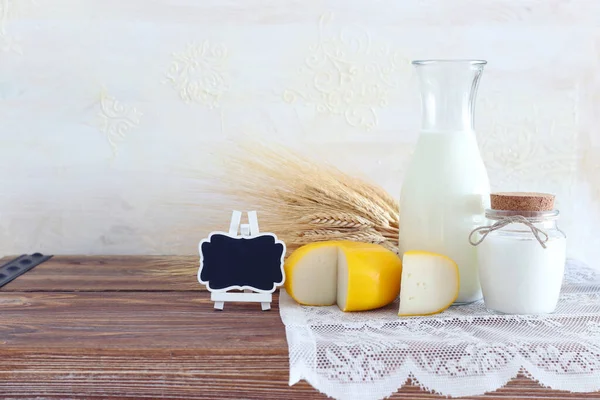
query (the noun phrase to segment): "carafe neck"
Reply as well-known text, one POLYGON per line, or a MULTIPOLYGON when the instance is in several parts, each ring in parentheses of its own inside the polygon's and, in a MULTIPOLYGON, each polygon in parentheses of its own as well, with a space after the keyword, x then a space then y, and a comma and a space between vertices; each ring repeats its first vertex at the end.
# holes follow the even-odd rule
POLYGON ((474 113, 476 96, 479 83, 486 61, 480 60, 421 60, 423 61, 412 61, 416 68, 419 81, 422 106, 422 120, 421 127, 422 131, 437 132, 455 132, 474 131, 474 113))

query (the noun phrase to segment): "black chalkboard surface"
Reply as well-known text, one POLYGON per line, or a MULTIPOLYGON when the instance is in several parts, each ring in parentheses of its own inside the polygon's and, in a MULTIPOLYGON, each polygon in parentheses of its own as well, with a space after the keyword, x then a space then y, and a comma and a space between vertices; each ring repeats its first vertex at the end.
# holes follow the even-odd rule
POLYGON ((285 245, 277 239, 275 235, 267 233, 251 237, 233 236, 223 232, 214 232, 200 243, 200 268, 198 272, 198 278, 201 283, 206 285, 209 291, 225 291, 231 289, 250 289, 260 292, 271 293, 284 282, 284 271, 283 266, 285 251, 285 245))

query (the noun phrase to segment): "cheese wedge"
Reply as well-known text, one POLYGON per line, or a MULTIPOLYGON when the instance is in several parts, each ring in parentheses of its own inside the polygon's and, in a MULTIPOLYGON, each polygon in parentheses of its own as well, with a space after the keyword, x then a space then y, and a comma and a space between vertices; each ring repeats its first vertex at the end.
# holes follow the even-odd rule
POLYGON ((305 305, 324 306, 336 304, 337 294, 337 266, 338 244, 333 242, 319 242, 306 245, 299 248, 291 254, 285 262, 284 266, 286 278, 284 286, 289 295, 299 303, 305 305))
POLYGON ((443 255, 422 251, 409 251, 404 253, 400 297, 399 316, 406 316, 429 315, 439 313, 448 308, 458 297, 459 289, 459 272, 457 264, 451 259, 443 255))
POLYGON ((342 311, 364 311, 382 307, 394 301, 399 294, 402 263, 397 255, 381 246, 375 244, 338 241, 311 243, 298 249, 290 255, 285 264, 286 281, 285 286, 287 292, 300 304, 319 306, 337 304, 342 311))

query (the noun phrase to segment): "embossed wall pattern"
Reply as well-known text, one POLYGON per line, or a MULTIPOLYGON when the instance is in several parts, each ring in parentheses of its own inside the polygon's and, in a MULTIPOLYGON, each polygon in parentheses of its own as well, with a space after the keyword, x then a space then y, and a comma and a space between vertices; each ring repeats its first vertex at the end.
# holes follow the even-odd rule
MULTIPOLYGON (((0 195, 0 251, 5 254, 39 251, 57 254, 81 253, 126 254, 191 254, 215 217, 201 206, 219 200, 217 193, 196 194, 190 187, 200 179, 208 180, 219 165, 213 154, 216 147, 249 136, 272 139, 381 184, 394 195, 399 194, 403 173, 418 136, 420 106, 410 60, 420 58, 485 58, 488 62, 479 91, 476 120, 479 144, 495 190, 542 190, 556 193, 571 256, 588 261, 600 258, 600 112, 600 3, 591 1, 476 0, 441 1, 332 1, 299 3, 285 0, 231 2, 179 0, 175 1, 57 0, 50 2, 27 0, 0 0, 0 93, 2 188, 0 195)), ((227 223, 229 210, 223 210, 223 223, 227 223)))

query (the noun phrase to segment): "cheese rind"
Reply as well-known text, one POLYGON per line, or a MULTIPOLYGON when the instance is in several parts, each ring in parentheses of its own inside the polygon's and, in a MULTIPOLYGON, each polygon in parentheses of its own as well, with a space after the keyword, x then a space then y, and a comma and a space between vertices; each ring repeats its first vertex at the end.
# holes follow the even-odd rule
POLYGON ((395 300, 399 295, 402 266, 402 261, 396 254, 379 245, 367 243, 345 242, 340 243, 338 263, 338 288, 337 305, 343 311, 366 311, 386 306, 395 300))
POLYGON ((457 299, 459 291, 459 272, 457 264, 451 259, 443 255, 421 251, 407 251, 403 257, 403 266, 400 295, 399 316, 411 316, 436 314, 445 310, 457 299))

